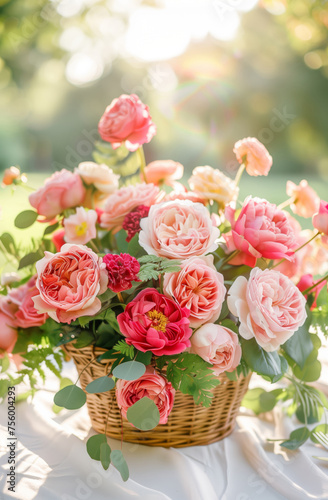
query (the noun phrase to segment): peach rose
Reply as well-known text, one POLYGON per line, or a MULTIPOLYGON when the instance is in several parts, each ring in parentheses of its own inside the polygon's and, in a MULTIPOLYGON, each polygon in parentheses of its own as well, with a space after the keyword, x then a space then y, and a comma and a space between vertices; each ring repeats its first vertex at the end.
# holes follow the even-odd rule
POLYGON ((321 200, 320 203, 318 211, 313 216, 312 221, 314 228, 318 230, 320 232, 328 236, 328 203, 325 201, 321 200))
POLYGON ((201 204, 192 202, 188 200, 183 201, 178 200, 170 202, 166 202, 152 206, 147 217, 140 221, 141 232, 139 234, 139 244, 150 254, 173 259, 183 259, 193 256, 202 256, 214 251, 218 246, 217 240, 220 235, 219 229, 213 226, 209 211, 201 204))
POLYGON ((14 166, 10 166, 12 167, 5 169, 2 181, 2 185, 5 186, 11 185, 13 184, 15 180, 19 179, 20 175, 20 169, 14 166))
POLYGON ((36 263, 38 277, 36 284, 40 294, 33 298, 35 308, 41 313, 46 313, 57 322, 68 323, 82 316, 93 316, 101 309, 101 300, 97 297, 107 290, 108 275, 101 258, 86 246, 70 244, 65 244, 57 255, 45 251, 45 257, 36 263))
POLYGON ((116 393, 117 403, 121 411, 123 418, 126 418, 127 410, 135 403, 144 397, 147 397, 155 402, 160 414, 159 424, 166 424, 174 403, 175 391, 170 383, 163 377, 155 372, 155 371, 152 367, 148 366, 144 375, 142 375, 139 379, 132 381, 126 381, 119 379, 116 384, 116 393))
POLYGON ((189 322, 191 327, 196 328, 205 323, 210 323, 214 322, 219 318, 226 291, 222 274, 217 271, 213 263, 214 256, 210 255, 205 257, 192 257, 184 261, 181 266, 181 271, 174 273, 167 273, 164 277, 164 293, 168 296, 173 297, 182 308, 188 308, 190 311, 189 322))
POLYGON ((309 186, 307 180, 302 180, 299 185, 294 184, 292 181, 288 181, 286 187, 286 192, 288 196, 294 199, 293 203, 290 206, 291 210, 296 214, 302 217, 307 218, 311 217, 319 210, 320 199, 316 192, 309 186))
POLYGON ((146 178, 148 183, 152 183, 159 186, 163 184, 171 185, 177 180, 181 179, 183 175, 184 169, 183 165, 177 162, 170 160, 161 160, 157 161, 154 161, 148 164, 145 168, 145 172, 146 178))
POLYGON ((3 310, 13 317, 13 322, 16 327, 27 328, 40 326, 44 324, 48 316, 47 314, 39 314, 34 306, 33 298, 39 293, 36 287, 36 277, 34 276, 25 284, 11 290, 6 297, 7 306, 3 306, 3 310))
POLYGON ((90 210, 86 211, 83 207, 78 207, 75 214, 70 215, 69 217, 64 219, 63 223, 65 230, 65 241, 69 243, 81 244, 85 244, 97 237, 96 224, 98 216, 96 210, 90 210))
POLYGON ((81 162, 75 170, 75 173, 79 174, 80 176, 87 185, 93 185, 98 191, 107 195, 114 193, 118 189, 120 176, 115 174, 107 165, 103 164, 99 164, 92 162, 81 162))
POLYGON ((268 152, 264 145, 255 138, 248 137, 241 140, 235 143, 233 151, 236 155, 238 162, 245 164, 247 173, 252 176, 256 176, 263 175, 267 176, 271 168, 272 164, 272 157, 268 152))
POLYGON ((29 203, 35 208, 39 214, 49 219, 54 217, 63 212, 65 209, 82 205, 85 197, 86 191, 79 175, 71 172, 63 168, 61 171, 55 173, 45 181, 44 186, 40 188, 29 196, 29 203))
POLYGON ((99 122, 98 128, 100 136, 103 140, 111 143, 113 150, 117 148, 124 142, 127 149, 131 151, 137 150, 141 145, 150 141, 156 133, 156 127, 152 121, 148 106, 142 103, 138 96, 134 94, 128 95, 123 94, 118 98, 113 100, 111 104, 106 108, 105 112, 99 122))
POLYGON ((116 233, 122 228, 125 216, 140 205, 149 206, 153 205, 161 196, 159 188, 152 183, 148 184, 143 183, 141 184, 125 186, 120 189, 115 193, 109 196, 105 204, 103 212, 100 217, 101 223, 101 227, 110 230, 114 229, 116 233))
POLYGON ((236 200, 238 196, 239 190, 234 181, 230 178, 226 176, 218 169, 214 169, 209 166, 200 166, 193 169, 192 176, 188 181, 190 188, 199 196, 204 199, 216 201, 222 209, 228 204, 236 200))
POLYGON ((226 371, 231 372, 239 365, 242 352, 238 340, 238 335, 231 330, 223 326, 211 323, 207 323, 195 331, 191 339, 191 348, 190 352, 197 354, 207 362, 212 364, 214 372, 217 376, 226 371))
POLYGON ((306 320, 306 300, 297 287, 284 275, 277 271, 273 270, 254 268, 251 272, 248 282, 244 276, 239 276, 232 285, 228 293, 228 308, 240 321, 239 334, 246 339, 250 339, 254 337, 259 345, 268 352, 276 350, 290 338, 306 320))

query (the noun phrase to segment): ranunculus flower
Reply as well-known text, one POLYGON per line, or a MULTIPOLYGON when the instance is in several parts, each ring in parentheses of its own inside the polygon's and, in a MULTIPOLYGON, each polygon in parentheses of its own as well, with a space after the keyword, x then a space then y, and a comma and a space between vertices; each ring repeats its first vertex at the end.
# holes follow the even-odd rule
POLYGON ((126 418, 127 411, 131 406, 144 397, 147 397, 153 401, 158 408, 160 415, 160 419, 159 424, 166 424, 174 403, 175 391, 170 382, 169 382, 162 376, 156 373, 152 367, 148 366, 144 375, 142 375, 139 379, 131 381, 127 381, 119 379, 116 384, 116 393, 117 403, 121 411, 123 418, 126 418))
POLYGON ((312 221, 314 228, 318 230, 320 232, 326 235, 328 235, 328 203, 325 201, 321 200, 320 203, 318 212, 313 215, 312 221))
POLYGON ((138 96, 134 94, 128 95, 123 94, 118 98, 113 100, 111 104, 106 108, 105 112, 99 122, 98 128, 100 136, 103 140, 111 143, 113 150, 117 148, 124 142, 128 150, 133 151, 137 150, 141 145, 150 141, 156 133, 156 127, 152 121, 148 106, 142 103, 138 96))
POLYGON ((141 183, 143 184, 131 185, 127 186, 120 189, 115 193, 109 196, 104 207, 104 211, 101 215, 101 227, 110 230, 114 229, 114 233, 123 228, 122 227, 126 215, 132 211, 132 210, 141 205, 150 206, 155 203, 160 199, 160 191, 158 187, 151 183, 149 184, 141 183))
POLYGON ((118 293, 130 289, 133 281, 140 281, 138 278, 138 274, 140 269, 140 265, 137 259, 129 254, 119 254, 121 255, 111 254, 106 254, 103 258, 103 262, 105 263, 108 276, 108 287, 116 293, 118 293))
POLYGON ((226 217, 231 224, 232 231, 224 235, 229 251, 239 250, 241 253, 237 255, 234 259, 230 261, 233 264, 245 264, 249 266, 254 267, 258 258, 277 259, 285 258, 289 260, 294 260, 294 253, 293 249, 297 246, 293 229, 286 214, 275 205, 263 199, 248 197, 245 201, 239 215, 235 221, 235 211, 232 207, 228 206, 225 211, 226 217))
POLYGON ((115 174, 107 165, 103 164, 99 164, 92 162, 81 162, 75 170, 75 173, 79 174, 80 176, 87 185, 93 185, 98 191, 107 195, 114 193, 118 189, 120 176, 115 174))
POLYGON ((302 180, 299 185, 294 184, 292 181, 288 181, 286 187, 286 192, 288 196, 294 199, 293 203, 290 206, 291 210, 296 214, 300 216, 305 218, 312 217, 314 213, 318 212, 320 201, 319 197, 312 187, 309 186, 307 180, 302 180))
POLYGON ((209 166, 200 166, 193 169, 192 176, 188 181, 190 188, 200 197, 204 199, 216 201, 221 208, 237 199, 239 191, 238 187, 233 180, 222 173, 219 169, 215 169, 209 166))
POLYGON ((215 251, 218 246, 216 240, 220 236, 220 232, 218 228, 213 226, 209 212, 206 207, 201 204, 192 202, 188 200, 178 200, 154 205, 150 209, 148 217, 141 220, 140 225, 142 230, 139 235, 139 244, 150 254, 173 259, 182 259, 193 256, 202 256, 208 253, 215 251))
MULTIPOLYGON (((311 310, 316 308, 317 306, 316 302, 319 294, 322 289, 326 286, 327 286, 327 282, 325 281, 319 283, 321 281, 320 279, 315 281, 312 275, 310 274, 304 274, 300 279, 296 286, 302 293, 309 288, 313 286, 317 283, 319 284, 308 293, 313 294, 315 294, 313 303, 311 307, 311 310)), ((306 300, 308 298, 308 294, 306 294, 305 296, 306 300)))
POLYGON ((190 311, 189 319, 191 327, 196 328, 205 323, 210 323, 214 322, 219 318, 226 291, 222 274, 217 271, 213 263, 213 255, 203 257, 192 257, 184 261, 181 266, 181 271, 174 273, 166 273, 164 277, 164 293, 168 296, 173 297, 181 307, 187 307, 190 311))
POLYGON ((61 171, 56 172, 49 178, 45 181, 44 186, 40 188, 29 196, 29 203, 35 208, 39 214, 49 219, 50 219, 63 212, 65 209, 82 205, 86 192, 81 179, 77 173, 73 173, 63 168, 61 171))
POLYGON ((230 310, 240 321, 239 334, 246 339, 250 339, 254 337, 259 345, 268 352, 273 351, 283 344, 304 324, 306 317, 306 300, 300 291, 286 276, 275 270, 263 270, 256 268, 251 271, 248 282, 244 276, 239 276, 232 285, 228 293, 228 306, 230 310))
POLYGON ((20 169, 14 166, 10 166, 12 167, 5 169, 2 181, 2 185, 5 186, 7 186, 13 184, 16 179, 19 179, 20 175, 20 169))
POLYGON ((65 238, 64 240, 65 233, 65 229, 59 229, 53 233, 51 239, 55 246, 57 252, 59 252, 61 248, 65 243, 65 238))
POLYGON ((108 279, 106 267, 101 258, 86 246, 71 244, 65 244, 59 253, 53 254, 45 251, 45 257, 36 263, 38 277, 36 284, 40 294, 33 298, 35 308, 41 313, 46 313, 57 322, 68 323, 82 316, 93 316, 101 309, 101 300, 97 297, 106 291, 108 279))
POLYGON ((203 359, 207 362, 213 364, 213 371, 217 376, 226 371, 231 372, 239 365, 241 357, 241 347, 238 341, 238 335, 231 330, 223 326, 211 323, 208 323, 197 329, 191 338, 191 348, 190 352, 198 354, 203 359))
POLYGON ((7 311, 14 315, 14 323, 16 327, 27 328, 40 326, 44 324, 48 316, 47 314, 39 314, 34 305, 33 298, 40 293, 36 287, 36 277, 34 276, 25 284, 11 290, 6 296, 8 307, 7 311))
POLYGON ((143 218, 148 216, 149 210, 151 208, 144 205, 140 205, 134 209, 125 216, 123 223, 123 228, 128 234, 126 241, 129 242, 136 234, 140 232, 141 228, 140 227, 140 220, 143 218))
POLYGON ((170 160, 160 160, 149 163, 145 168, 145 173, 146 179, 148 183, 152 183, 156 185, 160 185, 164 184, 170 185, 174 184, 174 181, 181 179, 183 175, 184 169, 183 165, 177 162, 170 160))
POLYGON ((97 237, 96 224, 98 216, 96 211, 91 209, 87 211, 82 207, 78 207, 75 213, 64 219, 63 223, 65 230, 65 241, 69 243, 82 244, 82 245, 97 237))
POLYGON ((241 140, 235 143, 233 151, 236 155, 238 162, 245 164, 247 173, 252 176, 256 176, 263 175, 267 176, 271 168, 272 164, 272 158, 267 150, 264 145, 255 138, 248 137, 241 140))
POLYGON ((190 345, 190 337, 192 333, 188 320, 189 312, 188 308, 182 308, 172 299, 164 296, 152 288, 146 288, 137 295, 134 300, 128 303, 123 313, 119 314, 117 318, 121 332, 126 339, 127 344, 132 345, 142 352, 150 351, 157 356, 178 354, 186 350, 190 345))

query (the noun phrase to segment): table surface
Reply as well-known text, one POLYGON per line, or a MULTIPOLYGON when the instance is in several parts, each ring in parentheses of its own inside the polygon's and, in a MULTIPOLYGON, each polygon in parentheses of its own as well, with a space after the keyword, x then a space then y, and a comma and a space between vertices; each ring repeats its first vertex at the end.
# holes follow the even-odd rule
MULTIPOLYGON (((109 500, 284 500, 328 500, 328 462, 318 461, 314 456, 328 456, 328 452, 312 444, 306 444, 298 451, 284 451, 277 442, 269 443, 267 439, 287 438, 295 423, 283 416, 281 409, 276 409, 260 418, 246 412, 239 414, 235 431, 222 441, 210 445, 177 449, 154 448, 123 442, 123 452, 130 468, 130 478, 125 484, 112 466, 105 472, 99 463, 90 459, 86 451, 85 440, 94 433, 85 407, 75 411, 64 410, 56 415, 52 412, 53 396, 58 389, 58 380, 50 377, 45 386, 46 390, 39 391, 33 401, 27 401, 16 404, 17 443, 16 448, 16 484, 15 493, 10 492, 6 483, 6 475, 9 470, 7 440, 7 404, 0 405, 0 464, 2 472, 0 478, 0 498, 5 500, 14 498, 20 500, 109 500)), ((69 362, 63 374, 75 380, 76 376, 75 367, 69 362)), ((120 449, 122 443, 109 438, 111 449, 120 449)))

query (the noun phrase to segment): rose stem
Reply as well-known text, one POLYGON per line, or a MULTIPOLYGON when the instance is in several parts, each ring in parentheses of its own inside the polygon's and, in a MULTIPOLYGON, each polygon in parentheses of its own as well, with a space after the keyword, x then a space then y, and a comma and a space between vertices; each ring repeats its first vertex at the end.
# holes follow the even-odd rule
MULTIPOLYGON (((316 234, 303 244, 294 251, 294 254, 303 248, 313 240, 319 235, 322 233, 319 230, 316 234)), ((286 260, 287 259, 283 258, 275 264, 272 266, 268 268, 271 269, 272 269, 276 267, 286 260)))
POLYGON ((324 281, 328 279, 328 274, 326 275, 321 279, 311 286, 307 288, 307 289, 302 292, 304 296, 305 295, 309 293, 309 292, 315 288, 324 281))

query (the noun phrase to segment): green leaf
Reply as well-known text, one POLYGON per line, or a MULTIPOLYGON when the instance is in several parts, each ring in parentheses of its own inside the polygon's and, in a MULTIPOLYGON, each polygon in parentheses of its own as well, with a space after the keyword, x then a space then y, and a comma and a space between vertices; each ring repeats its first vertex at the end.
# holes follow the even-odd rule
POLYGON ((313 407, 311 406, 307 408, 301 405, 297 408, 295 414, 297 418, 301 423, 308 424, 312 424, 316 423, 320 421, 323 415, 323 411, 324 411, 323 407, 315 406, 313 407))
POLYGON ((32 210, 27 210, 22 212, 17 215, 14 221, 14 225, 18 228, 20 229, 24 229, 29 227, 34 224, 38 216, 38 213, 32 210))
POLYGON ((52 233, 53 232, 59 227, 59 222, 57 222, 47 227, 46 228, 44 232, 44 236, 45 236, 52 233))
POLYGON ((92 436, 88 439, 86 443, 87 451, 90 457, 94 460, 100 461, 101 459, 100 452, 100 448, 102 444, 107 443, 107 439, 105 435, 103 434, 97 434, 93 436, 92 436))
POLYGON ((256 415, 266 412, 271 411, 277 403, 277 396, 282 392, 282 388, 277 394, 277 391, 266 392, 263 388, 255 388, 248 391, 243 399, 241 404, 245 407, 251 409, 256 415))
POLYGON ((87 385, 85 390, 89 393, 93 394, 96 393, 101 393, 109 391, 115 387, 115 383, 112 378, 110 378, 107 376, 103 376, 101 377, 96 379, 91 382, 87 385))
POLYGON ((309 328, 311 324, 311 316, 309 316, 306 321, 304 325, 299 328, 293 335, 293 336, 282 345, 282 349, 288 354, 290 358, 294 360, 301 369, 303 369, 306 361, 309 356, 313 350, 313 344, 311 338, 312 336, 309 332, 309 328))
MULTIPOLYGON (((64 377, 60 379, 60 389, 62 389, 68 386, 73 384, 73 382, 68 378, 64 377)), ((63 409, 63 407, 61 407, 55 404, 53 404, 52 409, 55 414, 56 414, 60 413, 63 409)))
POLYGON ((230 319, 224 319, 220 324, 224 327, 229 329, 238 334, 238 327, 234 321, 230 319))
POLYGON ((132 345, 128 345, 125 340, 121 340, 116 344, 114 345, 113 350, 121 352, 123 355, 128 357, 132 359, 134 357, 135 353, 134 347, 132 345))
POLYGON ((258 345, 255 339, 247 340, 240 338, 242 348, 243 358, 251 370, 268 379, 273 383, 278 381, 288 369, 288 364, 285 358, 278 355, 277 352, 267 352, 258 345))
POLYGON ((10 365, 10 361, 7 353, 4 353, 4 356, 0 360, 1 373, 3 373, 7 371, 10 365))
POLYGON ((291 432, 290 437, 289 439, 281 443, 280 447, 281 446, 290 450, 294 450, 299 448, 310 436, 310 432, 308 428, 306 427, 301 427, 291 432))
POLYGON ((104 442, 100 444, 100 460, 104 470, 107 470, 108 469, 111 462, 111 449, 107 442, 104 442))
POLYGON ((34 264, 39 260, 42 258, 42 254, 38 251, 36 252, 32 252, 28 254, 23 257, 22 258, 19 263, 18 270, 22 269, 23 268, 34 264))
POLYGON ((136 258, 138 258, 145 254, 145 250, 139 245, 139 234, 136 234, 130 241, 128 244, 127 253, 128 253, 136 258))
POLYGON ((154 428, 159 424, 160 416, 159 411, 154 401, 145 396, 130 407, 127 411, 127 420, 137 428, 141 430, 146 431, 150 430, 154 428))
POLYGON ((145 365, 137 361, 128 361, 123 363, 122 363, 115 367, 112 372, 113 376, 127 381, 132 381, 137 379, 141 377, 145 373, 146 369, 145 365))
POLYGON ((15 253, 16 249, 16 245, 14 240, 11 234, 5 232, 0 236, 0 240, 8 253, 13 254, 15 253))
POLYGON ((320 432, 324 433, 327 437, 328 435, 328 424, 321 424, 312 429, 310 437, 311 441, 317 444, 322 444, 318 440, 314 434, 320 432))
POLYGON ((303 370, 302 370, 297 366, 293 367, 293 372, 296 377, 301 380, 307 382, 313 382, 319 379, 319 378, 321 374, 321 367, 322 369, 321 363, 317 360, 314 361, 310 363, 306 363, 303 370))
POLYGON ((121 253, 127 253, 128 251, 128 243, 126 240, 126 231, 123 229, 121 229, 117 234, 116 232, 115 237, 117 245, 118 251, 121 253))
POLYGON ((74 348, 79 349, 85 347, 93 343, 95 339, 95 337, 91 331, 86 329, 83 329, 74 343, 74 348))
POLYGON ((150 351, 144 352, 138 351, 136 356, 135 360, 147 366, 151 363, 152 357, 152 352, 150 351))
POLYGON ((85 404, 86 400, 86 395, 84 391, 80 388, 75 385, 71 385, 65 387, 55 394, 54 399, 54 403, 58 406, 60 406, 70 410, 81 408, 85 404))
POLYGON ((111 453, 110 458, 113 466, 120 472, 122 479, 125 483, 129 478, 129 470, 127 464, 121 451, 119 450, 113 450, 111 453))

